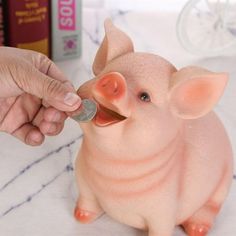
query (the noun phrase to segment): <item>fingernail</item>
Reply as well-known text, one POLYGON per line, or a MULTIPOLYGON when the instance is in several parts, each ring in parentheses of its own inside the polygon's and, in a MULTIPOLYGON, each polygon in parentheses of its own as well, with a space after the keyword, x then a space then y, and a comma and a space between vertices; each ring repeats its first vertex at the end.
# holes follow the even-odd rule
POLYGON ((76 94, 74 93, 67 93, 64 99, 64 103, 67 105, 72 106, 79 102, 80 101, 81 101, 80 97, 76 94))
POLYGON ((42 135, 38 133, 32 133, 30 138, 31 138, 32 141, 36 143, 39 143, 41 141, 42 137, 42 135))
POLYGON ((47 133, 50 133, 48 134, 56 132, 57 128, 56 125, 51 124, 51 125, 48 126, 47 133))

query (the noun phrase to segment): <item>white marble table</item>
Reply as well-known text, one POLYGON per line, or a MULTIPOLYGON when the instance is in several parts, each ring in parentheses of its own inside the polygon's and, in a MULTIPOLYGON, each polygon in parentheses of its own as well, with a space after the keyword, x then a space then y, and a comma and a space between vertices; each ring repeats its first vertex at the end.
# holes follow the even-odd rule
MULTIPOLYGON (((72 120, 68 120, 63 131, 59 136, 47 138, 42 146, 33 148, 22 144, 6 134, 0 133, 0 236, 78 236, 124 236, 147 235, 145 233, 120 224, 105 215, 95 222, 89 225, 81 225, 75 221, 72 214, 75 202, 76 195, 74 182, 73 163, 81 141, 81 131, 78 125, 72 120)), ((235 154, 236 148, 236 111, 235 107, 236 101, 235 93, 236 89, 236 57, 203 58, 192 55, 183 50, 179 44, 176 37, 175 28, 177 13, 173 12, 153 10, 153 12, 141 10, 137 12, 131 11, 107 10, 101 9, 85 9, 83 23, 83 59, 57 63, 60 67, 77 87, 92 76, 91 65, 95 52, 103 36, 103 20, 108 16, 112 17, 115 23, 130 35, 133 39, 136 50, 159 54, 168 59, 179 68, 189 64, 200 65, 215 71, 229 71, 231 78, 224 96, 216 107, 216 111, 222 119, 229 134, 235 154)), ((234 176, 233 184, 229 195, 212 231, 209 236, 236 236, 236 176, 234 176)), ((185 234, 177 227, 174 236, 180 236, 185 234)))

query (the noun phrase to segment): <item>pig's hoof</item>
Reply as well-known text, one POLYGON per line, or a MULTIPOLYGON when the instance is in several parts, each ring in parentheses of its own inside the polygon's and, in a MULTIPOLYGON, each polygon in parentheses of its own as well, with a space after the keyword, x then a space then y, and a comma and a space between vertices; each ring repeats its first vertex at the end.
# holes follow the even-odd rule
POLYGON ((188 235, 189 236, 206 236, 209 230, 209 227, 205 225, 201 224, 188 223, 187 225, 184 225, 185 230, 188 235))
POLYGON ((96 213, 94 212, 89 211, 81 209, 77 207, 76 207, 74 211, 74 216, 79 222, 84 223, 84 224, 89 223, 96 219, 98 217, 96 213))

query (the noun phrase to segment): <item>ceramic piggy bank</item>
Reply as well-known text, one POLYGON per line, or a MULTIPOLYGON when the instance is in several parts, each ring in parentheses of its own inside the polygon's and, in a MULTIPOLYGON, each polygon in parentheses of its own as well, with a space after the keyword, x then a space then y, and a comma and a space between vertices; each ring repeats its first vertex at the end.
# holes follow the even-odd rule
POLYGON ((154 54, 134 52, 132 41, 126 34, 114 26, 110 20, 105 20, 105 37, 97 53, 93 66, 95 78, 87 82, 79 88, 78 93, 82 98, 89 98, 97 102, 98 112, 91 122, 81 124, 84 135, 81 147, 76 162, 76 177, 80 193, 74 213, 77 220, 83 223, 90 223, 104 213, 123 223, 136 228, 148 230, 148 236, 172 236, 175 225, 182 225, 187 235, 194 236, 207 235, 209 230, 227 195, 232 179, 233 160, 230 143, 223 125, 212 110, 224 91, 228 78, 226 73, 214 73, 198 67, 186 67, 178 70, 170 63, 161 57, 154 54))

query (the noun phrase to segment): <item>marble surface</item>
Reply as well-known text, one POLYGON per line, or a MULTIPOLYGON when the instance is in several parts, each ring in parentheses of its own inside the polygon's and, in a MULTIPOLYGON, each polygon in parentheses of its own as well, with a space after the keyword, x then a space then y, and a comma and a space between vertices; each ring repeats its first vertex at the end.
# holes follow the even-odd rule
MULTIPOLYGON (((73 165, 76 154, 81 142, 81 131, 78 125, 72 120, 68 120, 62 133, 56 137, 47 138, 44 144, 39 147, 28 147, 6 134, 0 133, 0 235, 9 236, 50 236, 54 235, 63 236, 74 236, 78 235, 85 236, 147 236, 145 233, 120 224, 105 215, 90 225, 83 225, 76 222, 72 214, 77 193, 75 189, 73 165)), ((91 66, 96 50, 104 35, 103 22, 106 17, 111 17, 116 25, 120 27, 132 37, 137 51, 146 51, 161 55, 169 60, 179 68, 189 64, 201 65, 211 70, 229 72, 231 78, 223 97, 215 109, 225 125, 231 140, 234 151, 236 154, 236 111, 235 107, 236 101, 235 93, 236 89, 236 56, 211 58, 203 58, 187 53, 180 45, 176 37, 176 20, 178 13, 174 11, 161 11, 157 9, 132 11, 100 8, 92 9, 85 8, 83 16, 83 59, 57 63, 74 84, 77 87, 85 81, 92 77, 91 66)), ((231 190, 222 210, 219 215, 210 236, 236 236, 236 174, 234 178, 231 190)), ((185 235, 180 228, 176 227, 174 235, 178 236, 185 235)))

